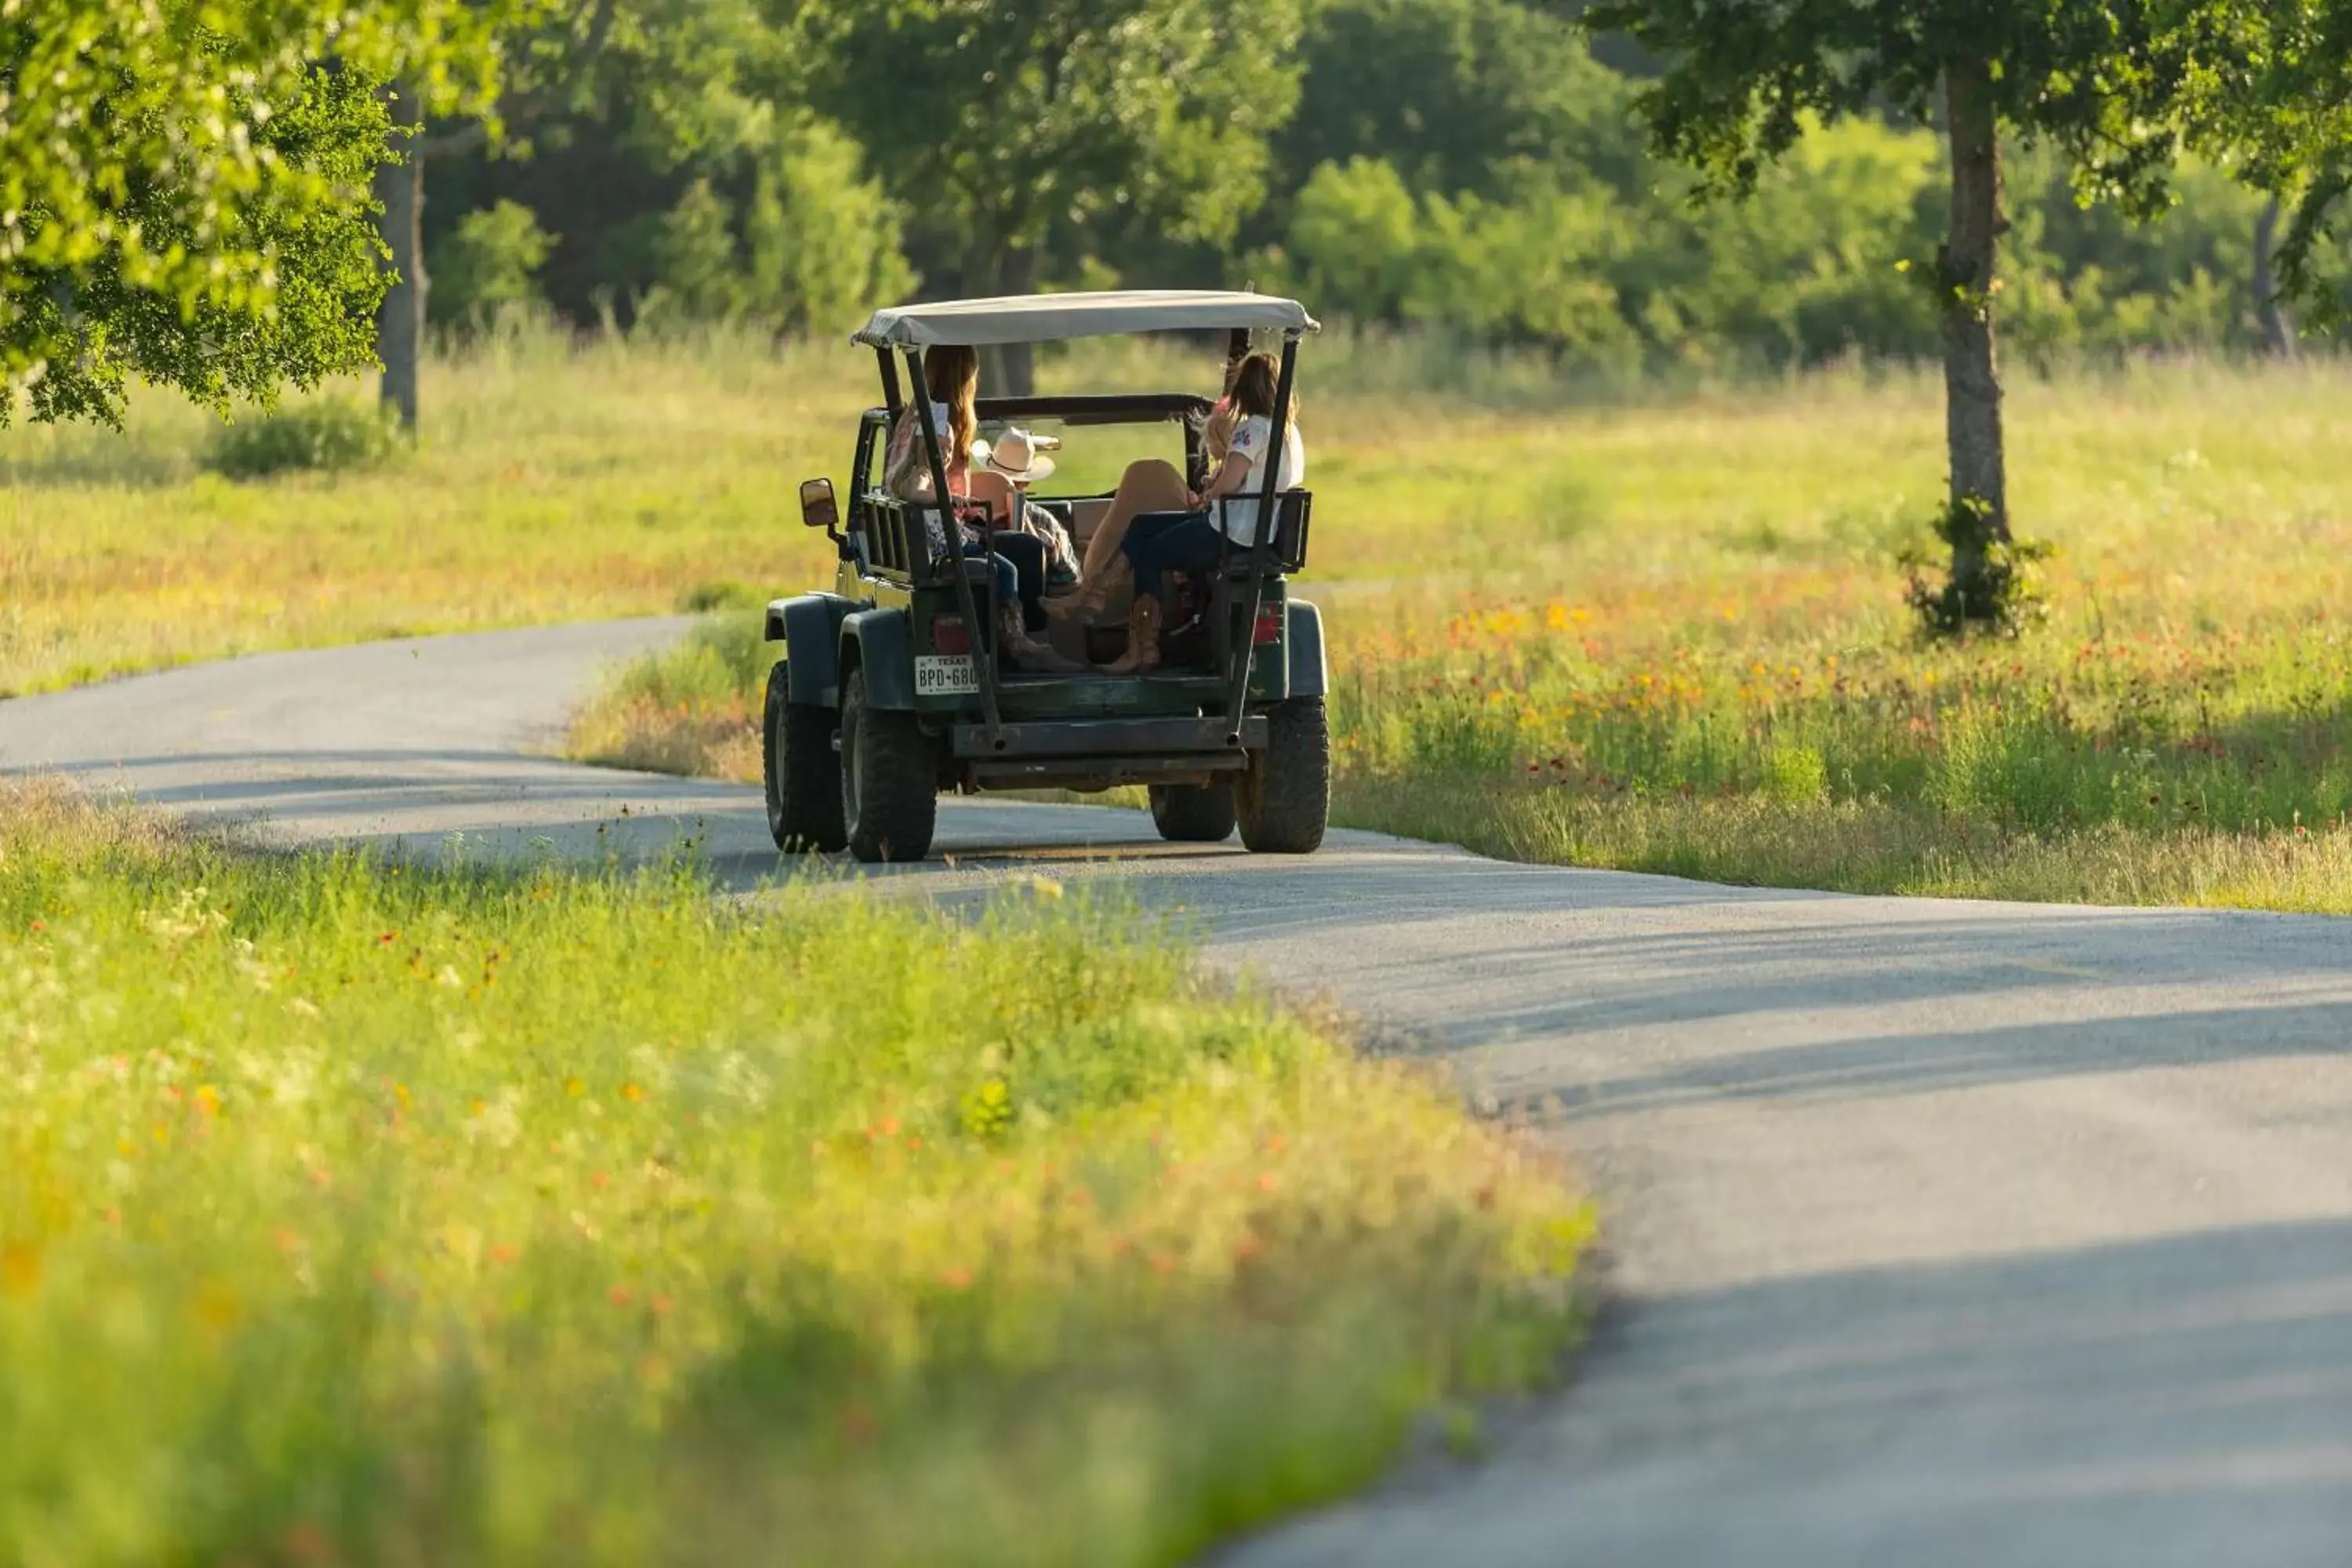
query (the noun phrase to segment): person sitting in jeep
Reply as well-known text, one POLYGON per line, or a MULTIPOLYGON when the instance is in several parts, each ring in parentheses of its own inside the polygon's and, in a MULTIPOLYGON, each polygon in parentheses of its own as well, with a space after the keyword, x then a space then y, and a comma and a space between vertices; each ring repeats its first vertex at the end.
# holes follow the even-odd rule
MULTIPOLYGON (((1113 673, 1146 673, 1158 666, 1161 578, 1167 572, 1203 573, 1214 570, 1222 547, 1216 503, 1222 501, 1223 538, 1246 549, 1256 531, 1264 457, 1272 441, 1272 417, 1277 395, 1276 367, 1270 354, 1254 353, 1240 363, 1230 399, 1231 434, 1227 449, 1202 491, 1192 493, 1167 462, 1147 458, 1129 466, 1104 521, 1088 544, 1079 593, 1048 604, 1048 614, 1092 618, 1131 577, 1135 590, 1127 652, 1107 668, 1113 673)), ((1305 483, 1306 452, 1294 400, 1278 474, 1277 489, 1295 489, 1305 483)))
POLYGON ((1017 669, 1034 673, 1076 673, 1084 668, 1031 634, 1046 626, 1047 552, 1041 538, 1013 527, 1019 502, 1013 482, 990 467, 974 468, 972 458, 987 449, 977 438, 978 353, 969 346, 943 345, 927 349, 922 359, 926 402, 907 408, 891 434, 882 478, 886 488, 898 499, 927 503, 936 500, 928 452, 916 420, 927 413, 940 443, 950 490, 945 510, 933 505, 926 519, 933 557, 941 560, 950 554, 942 513, 965 531, 966 551, 991 563, 997 584, 999 641, 1004 658, 1017 669))

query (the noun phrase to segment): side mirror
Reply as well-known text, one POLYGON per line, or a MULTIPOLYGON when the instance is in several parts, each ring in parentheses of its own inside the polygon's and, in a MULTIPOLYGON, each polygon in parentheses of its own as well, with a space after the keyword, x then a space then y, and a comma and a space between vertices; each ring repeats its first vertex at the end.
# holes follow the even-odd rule
POLYGON ((824 477, 803 481, 798 489, 803 524, 809 528, 832 531, 838 526, 838 510, 831 480, 824 477))

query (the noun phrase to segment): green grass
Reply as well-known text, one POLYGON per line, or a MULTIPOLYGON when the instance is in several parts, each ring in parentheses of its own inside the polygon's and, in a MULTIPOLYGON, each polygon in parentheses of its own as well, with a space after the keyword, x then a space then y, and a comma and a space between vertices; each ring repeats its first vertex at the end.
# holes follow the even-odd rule
POLYGON ((688 867, 626 879, 540 867, 494 874, 241 854, 38 785, 7 784, 0 809, 0 1560, 29 1565, 245 1562, 1171 1563, 1255 1520, 1361 1483, 1434 1402, 1542 1379, 1574 1324, 1565 1290, 1590 1223, 1556 1175, 1410 1071, 1370 1062, 1260 998, 1204 984, 1167 933, 1044 883, 966 921, 814 887, 719 903, 688 867))
MULTIPOLYGON (((1939 388, 1908 373, 1834 373, 1768 385, 1700 390, 1664 403, 1504 415, 1467 398, 1428 413, 1355 386, 1308 404, 1318 554, 1301 591, 1325 604, 1333 637, 1339 821, 1452 840, 1499 855, 1774 884, 2065 900, 2212 903, 2352 913, 2352 513, 2330 435, 2352 416, 2352 370, 2325 360, 2292 369, 2177 362, 2012 387, 2013 470, 2021 523, 2061 547, 2046 574, 2047 620, 2019 639, 1927 644, 1902 605, 1898 552, 1921 539, 1938 489, 1939 388)), ((606 695, 583 716, 583 749, 748 778, 761 652, 730 630, 727 659, 694 655, 710 689, 662 705, 606 695), (711 728, 664 755, 689 712, 711 728)))
MULTIPOLYGON (((656 342, 518 334, 433 363, 425 378, 424 437, 413 458, 377 467, 237 479, 205 468, 220 451, 244 449, 211 416, 155 395, 135 398, 127 431, 21 426, 0 432, 0 694, 45 689, 198 658, 393 636, 672 611, 747 581, 765 592, 814 582, 821 564, 797 519, 793 486, 844 448, 847 418, 864 397, 846 351, 771 352, 764 342, 717 333, 656 342)), ((317 406, 367 390, 331 388, 317 406)), ((257 429, 249 414, 231 432, 257 429)))
MULTIPOLYGON (((1777 379, 1605 389, 1551 375, 1538 360, 1339 334, 1309 346, 1301 374, 1318 528, 1304 591, 1327 607, 1337 681, 1342 821, 1451 837, 1501 853, 1769 882, 2078 900, 2201 900, 2352 911, 2338 837, 2348 795, 2352 512, 2336 449, 2352 417, 2352 365, 2323 357, 2284 368, 2182 359, 2042 378, 2012 374, 2008 409, 2016 516, 2061 549, 2047 573, 2048 623, 2017 642, 1923 647, 1902 605, 1897 552, 1921 540, 1941 491, 1941 384, 1923 371, 1852 368, 1777 379)), ((792 483, 806 473, 842 477, 852 418, 874 395, 866 355, 824 343, 783 350, 729 335, 575 342, 522 333, 433 368, 422 449, 388 468, 234 484, 201 471, 206 416, 142 399, 128 436, 9 430, 0 448, 0 689, 41 688, 194 657, 388 634, 749 603, 825 581, 830 549, 793 521, 792 483)), ((606 761, 750 777, 762 649, 736 624, 673 663, 631 675, 583 717, 574 749, 606 761)), ((1213 355, 1108 341, 1045 363, 1049 386, 1211 385, 1213 355)), ((1075 431, 1063 455, 1073 483, 1107 482, 1134 440, 1075 431)))

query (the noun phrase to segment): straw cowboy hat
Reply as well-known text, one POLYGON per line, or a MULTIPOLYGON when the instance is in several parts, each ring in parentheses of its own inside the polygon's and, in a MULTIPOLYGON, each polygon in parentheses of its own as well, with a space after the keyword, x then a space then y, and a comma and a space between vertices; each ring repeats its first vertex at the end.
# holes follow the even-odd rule
POLYGON ((1050 447, 1058 446, 1058 441, 1035 436, 1018 426, 1007 426, 993 442, 979 438, 972 443, 971 455, 978 465, 1020 484, 1045 479, 1055 471, 1055 462, 1043 453, 1050 447))

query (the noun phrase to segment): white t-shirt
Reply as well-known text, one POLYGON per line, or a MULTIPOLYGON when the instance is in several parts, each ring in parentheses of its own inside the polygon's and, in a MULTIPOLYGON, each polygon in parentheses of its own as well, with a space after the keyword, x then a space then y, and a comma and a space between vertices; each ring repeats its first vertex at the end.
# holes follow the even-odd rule
MULTIPOLYGON (((1235 429, 1230 447, 1231 456, 1245 458, 1249 465, 1244 481, 1222 506, 1226 531, 1230 540, 1245 546, 1252 542, 1258 520, 1259 496, 1263 483, 1263 458, 1272 438, 1271 420, 1262 415, 1244 418, 1235 429)), ((1298 427, 1294 422, 1286 428, 1283 458, 1277 477, 1277 493, 1302 487, 1306 472, 1305 445, 1298 427)))

